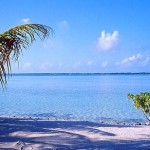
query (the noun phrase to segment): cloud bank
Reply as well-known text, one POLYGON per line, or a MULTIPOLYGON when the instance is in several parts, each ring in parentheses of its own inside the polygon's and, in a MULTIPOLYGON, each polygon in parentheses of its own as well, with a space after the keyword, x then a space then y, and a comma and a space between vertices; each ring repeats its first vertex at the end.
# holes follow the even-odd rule
POLYGON ((116 63, 119 65, 129 66, 136 65, 144 65, 144 66, 148 64, 150 61, 150 56, 145 56, 139 53, 137 54, 136 54, 126 58, 119 62, 116 63))

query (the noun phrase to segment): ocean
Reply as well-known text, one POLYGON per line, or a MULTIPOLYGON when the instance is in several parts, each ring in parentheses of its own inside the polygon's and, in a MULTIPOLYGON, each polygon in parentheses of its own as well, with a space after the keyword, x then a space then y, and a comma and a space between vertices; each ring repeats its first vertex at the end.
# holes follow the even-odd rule
POLYGON ((57 120, 72 120, 93 121, 100 122, 98 121, 113 122, 147 122, 141 110, 137 110, 134 108, 132 100, 128 100, 127 95, 129 93, 136 94, 142 92, 150 92, 150 74, 15 74, 8 78, 7 89, 0 89, 0 116, 19 117, 32 117, 47 118, 57 120))

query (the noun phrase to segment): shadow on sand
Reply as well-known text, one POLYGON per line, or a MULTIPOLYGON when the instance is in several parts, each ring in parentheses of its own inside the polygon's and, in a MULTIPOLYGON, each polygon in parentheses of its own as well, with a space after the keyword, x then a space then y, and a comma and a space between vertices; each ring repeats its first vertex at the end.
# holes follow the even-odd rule
MULTIPOLYGON (((150 150, 150 140, 145 139, 127 140, 126 139, 122 140, 115 140, 116 135, 109 132, 105 132, 97 128, 102 127, 106 127, 104 128, 111 127, 118 128, 131 127, 131 126, 104 124, 97 123, 93 122, 81 121, 49 121, 33 119, 7 118, 0 118, 0 143, 1 149, 6 150, 12 150, 9 148, 2 148, 3 143, 7 143, 21 141, 24 143, 27 143, 33 145, 41 143, 40 144, 41 148, 39 148, 44 150, 53 149, 61 150, 74 149, 82 149, 91 150, 96 149, 94 150, 105 149, 113 149, 117 150, 122 149, 120 150, 133 149, 140 149, 150 150), (100 137, 104 136, 108 136, 108 140, 97 139, 87 137, 86 134, 80 134, 80 130, 81 131, 85 133, 94 135, 95 134, 100 136, 100 137), (109 137, 114 137, 113 140, 109 140, 109 137), (78 131, 76 132, 70 132, 72 131, 78 131), (22 133, 22 134, 16 134, 18 133, 22 133), (23 135, 21 135, 24 133, 27 133, 23 135)), ((139 126, 135 126, 136 129, 139 126)))

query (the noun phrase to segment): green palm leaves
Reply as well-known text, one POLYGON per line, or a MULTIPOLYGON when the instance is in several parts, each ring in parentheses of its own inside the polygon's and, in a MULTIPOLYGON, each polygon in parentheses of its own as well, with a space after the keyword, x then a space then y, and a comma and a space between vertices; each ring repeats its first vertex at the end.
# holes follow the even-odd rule
POLYGON ((130 94, 128 94, 128 98, 133 100, 135 108, 137 109, 141 108, 144 114, 149 121, 150 121, 150 93, 146 92, 145 93, 141 93, 136 95, 130 94))
POLYGON ((11 65, 10 61, 11 59, 17 61, 19 56, 22 52, 23 49, 27 49, 34 40, 35 42, 36 38, 37 37, 38 37, 42 40, 46 38, 51 32, 52 34, 52 28, 39 24, 26 24, 18 26, 17 26, 8 30, 1 34, 0 35, 0 81, 3 87, 4 86, 5 86, 7 82, 7 78, 6 77, 7 73, 10 73, 11 69, 11 65))

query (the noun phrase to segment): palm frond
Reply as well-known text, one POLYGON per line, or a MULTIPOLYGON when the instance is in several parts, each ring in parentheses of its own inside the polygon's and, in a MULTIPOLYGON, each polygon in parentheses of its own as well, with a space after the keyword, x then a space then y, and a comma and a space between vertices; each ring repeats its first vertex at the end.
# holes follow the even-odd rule
POLYGON ((10 60, 12 59, 16 61, 16 59, 17 61, 20 54, 21 54, 23 49, 27 49, 30 45, 32 43, 36 40, 36 37, 38 37, 42 40, 49 36, 50 32, 52 35, 53 31, 52 28, 49 27, 44 25, 38 24, 24 24, 12 28, 8 30, 1 34, 0 35, 0 81, 3 87, 4 86, 5 86, 7 82, 6 74, 11 72, 11 65, 10 60))

